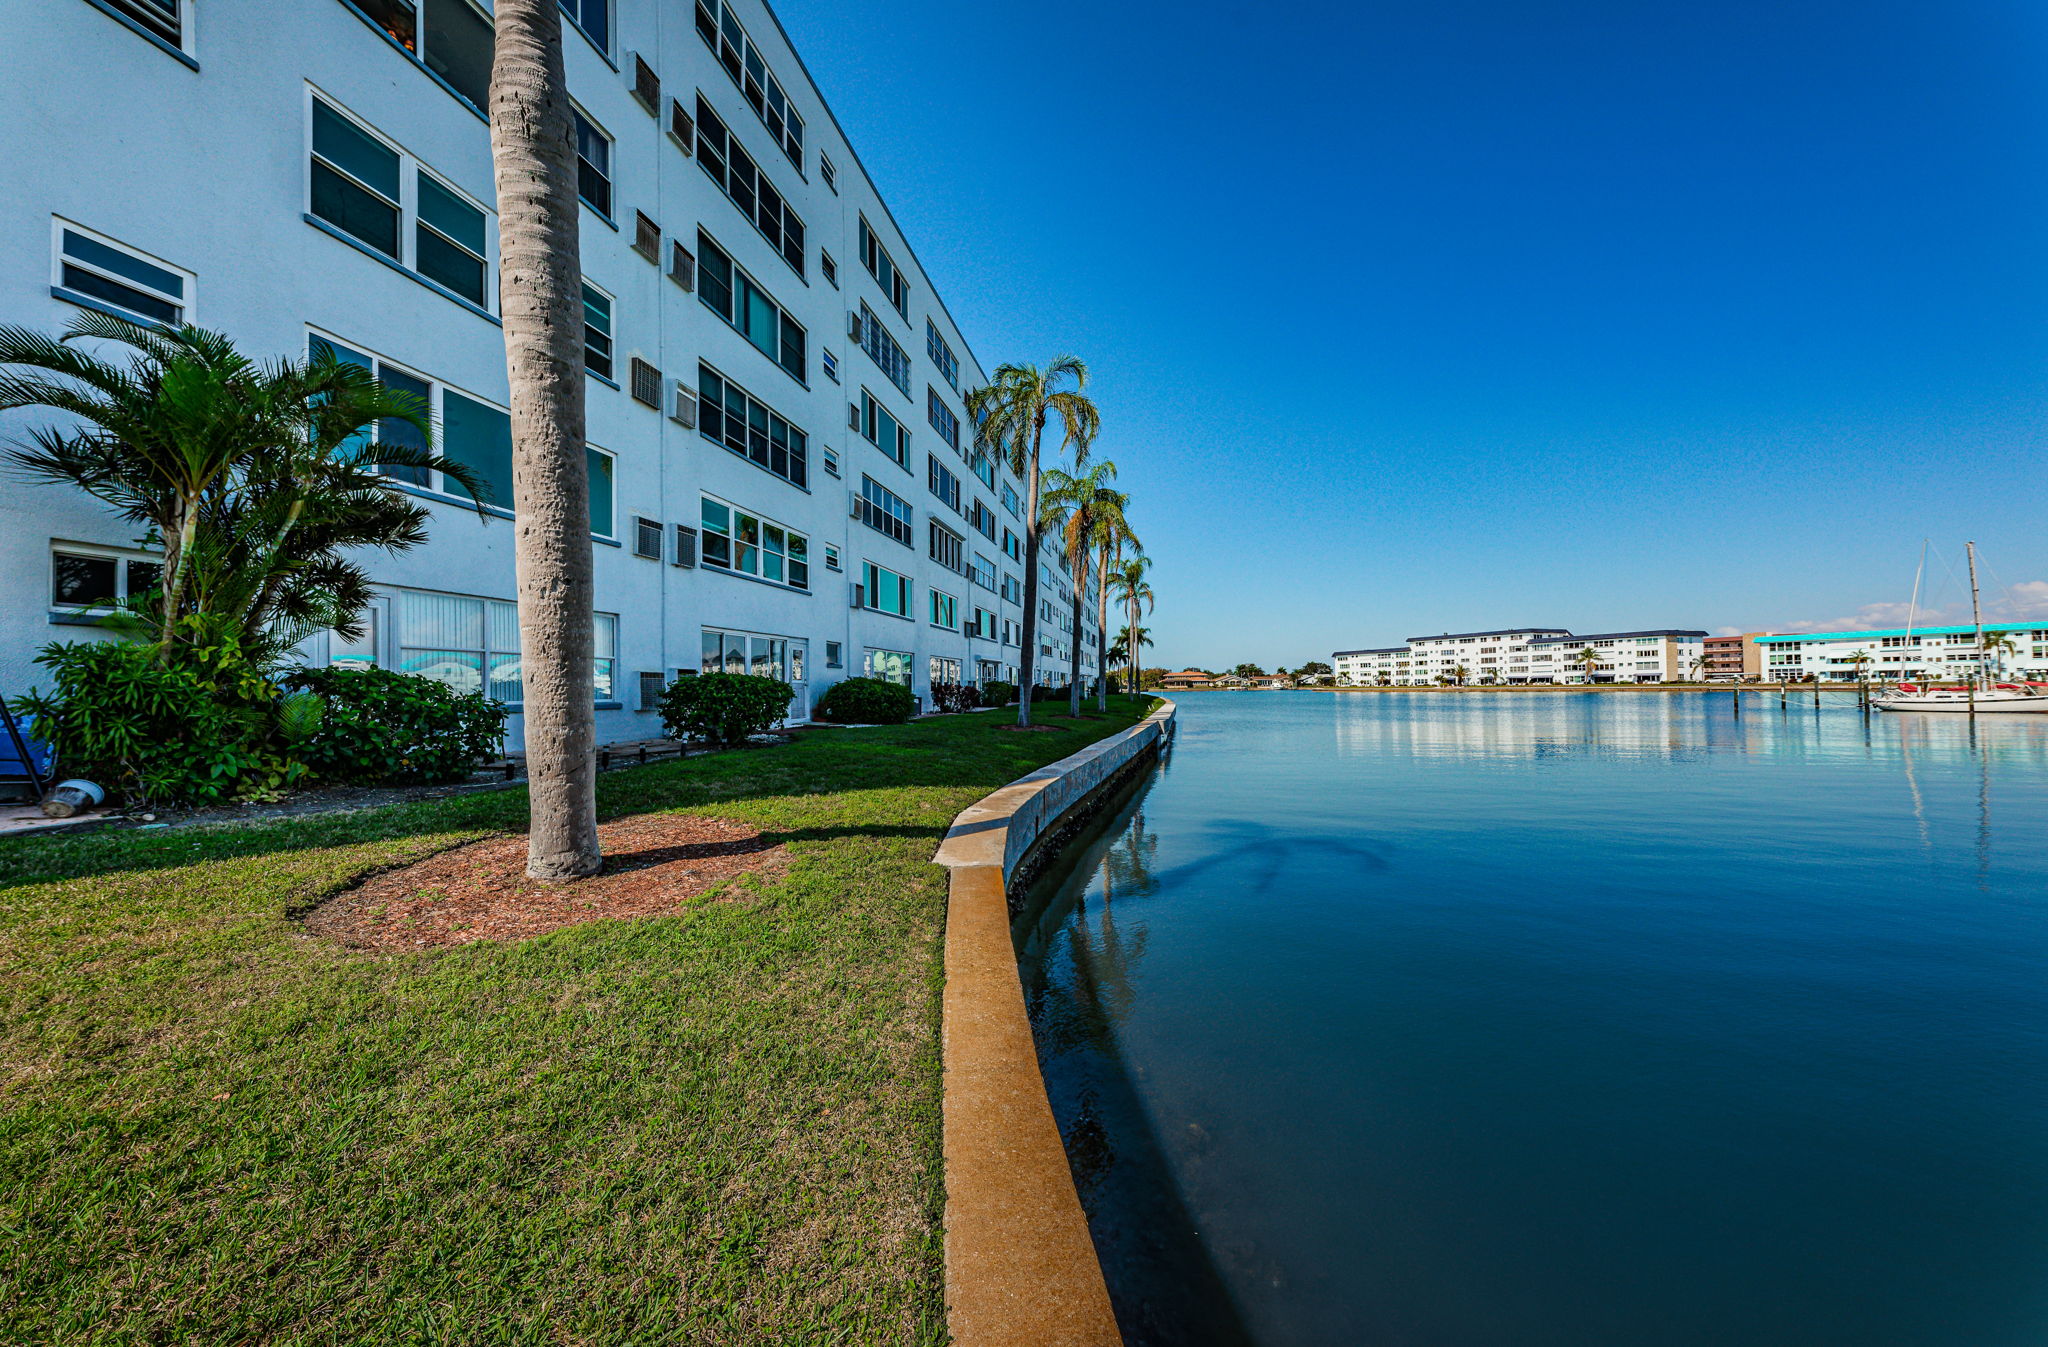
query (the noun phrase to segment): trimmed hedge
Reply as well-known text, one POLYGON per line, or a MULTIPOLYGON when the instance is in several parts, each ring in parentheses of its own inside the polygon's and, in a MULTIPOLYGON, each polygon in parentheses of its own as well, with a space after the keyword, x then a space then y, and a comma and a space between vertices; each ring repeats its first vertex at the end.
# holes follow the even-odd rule
POLYGON ((997 707, 1005 706, 1017 701, 1017 684, 998 680, 985 681, 980 690, 981 703, 986 706, 997 707))
POLYGON ((910 689, 893 682, 856 676, 829 687, 812 712, 817 719, 838 724, 899 724, 907 722, 916 711, 916 698, 910 689))
POLYGON ((284 680, 287 686, 317 694, 326 705, 320 728, 296 749, 316 777, 338 783, 393 784, 435 784, 460 781, 473 774, 479 763, 501 752, 508 710, 480 692, 461 693, 439 680, 381 669, 316 668, 296 670, 284 680))
POLYGON ((940 712, 957 713, 973 710, 982 704, 977 690, 973 686, 951 683, 932 683, 930 690, 935 707, 940 712))
POLYGON ((675 680, 663 692, 658 706, 665 732, 671 739, 699 738, 727 748, 745 743, 751 736, 774 728, 783 723, 795 689, 782 680, 761 676, 724 673, 707 673, 675 680))

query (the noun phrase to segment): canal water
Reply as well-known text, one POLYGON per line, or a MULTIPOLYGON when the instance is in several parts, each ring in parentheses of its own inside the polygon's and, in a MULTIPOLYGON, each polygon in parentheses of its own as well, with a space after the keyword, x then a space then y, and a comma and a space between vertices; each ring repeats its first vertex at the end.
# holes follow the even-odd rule
POLYGON ((2048 717, 1863 716, 1845 701, 1780 708, 1774 690, 1734 711, 1729 694, 1187 694, 1170 760, 1130 792, 1033 892, 1016 929, 1042 1064, 1129 1343, 1437 1347, 2042 1347, 2048 1323, 2048 717))

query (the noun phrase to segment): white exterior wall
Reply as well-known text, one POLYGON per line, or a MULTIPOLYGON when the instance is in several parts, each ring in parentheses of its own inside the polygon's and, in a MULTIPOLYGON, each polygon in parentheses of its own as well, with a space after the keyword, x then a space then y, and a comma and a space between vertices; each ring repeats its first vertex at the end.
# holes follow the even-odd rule
MULTIPOLYGON (((810 490, 802 490, 593 378, 587 401, 590 444, 615 454, 615 538, 596 541, 597 610, 619 614, 615 698, 599 710, 601 742, 657 734, 655 717, 638 709, 637 673, 698 668, 704 626, 808 641, 808 699, 860 668, 866 647, 912 652, 915 691, 927 697, 931 656, 957 658, 970 681, 983 659, 1014 679, 1021 609, 928 559, 926 518, 937 517, 1021 582, 1021 569, 927 492, 925 454, 938 453, 962 482, 962 508, 977 495, 1020 535, 1022 527, 926 422, 926 384, 937 386, 964 423, 964 406, 925 354, 928 317, 958 355, 962 391, 985 378, 769 12, 756 0, 739 0, 737 12, 807 125, 802 178, 697 34, 687 0, 614 0, 608 53, 565 22, 566 67, 574 100, 613 140, 613 226, 585 206, 580 237, 586 279, 614 296, 614 350, 620 383, 636 356, 661 369, 668 400, 679 378, 694 388, 701 356, 808 434, 810 490), (696 528, 705 492, 809 535, 811 592, 632 554, 635 516, 696 528), (694 251, 700 223, 808 332, 807 388, 664 275, 672 240, 694 251), (806 225, 806 268, 800 279, 703 170, 666 135, 669 98, 691 107, 700 91, 806 225), (913 505, 913 546, 907 548, 849 518, 849 494, 865 472, 913 505), (847 428, 848 406, 866 386, 912 431, 909 472, 847 428), (846 334, 863 299, 911 357, 912 394, 905 398, 846 334), (913 578, 910 620, 848 606, 864 558, 913 578), (909 318, 900 317, 860 262, 856 223, 863 212, 910 283, 909 318), (977 605, 1000 615, 1011 641, 974 639, 928 622, 933 586, 957 597, 963 624, 977 605), (633 53, 643 53, 662 79, 663 113, 653 117, 631 96, 633 53), (662 226, 662 264, 650 264, 630 249, 636 210, 662 226), (820 249, 836 258, 840 289, 823 279, 820 249), (836 165, 837 193, 823 183, 820 152, 836 165), (838 451, 844 478, 825 474, 826 447, 838 451), (843 668, 827 668, 826 642, 840 642, 843 668), (825 351, 838 358, 840 383, 822 373, 825 351), (838 547, 845 570, 827 570, 825 545, 838 547)), ((0 83, 0 122, 36 132, 0 137, 0 320, 56 334, 80 311, 52 294, 52 216, 62 217, 195 274, 189 321, 230 334, 252 356, 303 356, 313 328, 503 408, 508 392, 501 331, 496 322, 308 222, 308 87, 317 89, 487 208, 494 197, 486 122, 341 0, 201 0, 187 7, 192 68, 88 0, 42 0, 8 24, 9 76, 0 83)), ((37 681, 31 658, 44 642, 87 635, 50 605, 52 542, 127 546, 136 531, 68 487, 12 484, 0 502, 0 694, 16 695, 37 681)), ((378 585, 513 599, 512 523, 437 501, 429 543, 404 556, 367 559, 378 585)), ((379 662, 397 668, 389 609, 381 614, 379 662)), ((49 418, 25 412, 0 421, 0 435, 49 418)), ((1084 673, 1093 673, 1093 631, 1086 635, 1084 673)))
POLYGON ((2014 652, 1983 654, 1977 645, 1974 627, 1945 626, 1915 631, 1812 633, 1759 638, 1764 681, 1795 681, 1816 677, 1824 681, 1883 681, 1962 678, 1981 670, 1995 678, 2048 679, 2048 626, 2012 623, 1986 623, 1983 629, 1987 637, 2002 633, 2013 641, 2014 652), (1868 655, 1868 662, 1859 664, 1853 656, 1868 655))
POLYGON ((1332 660, 1339 682, 1355 686, 1438 686, 1464 668, 1466 685, 1556 684, 1585 682, 1584 668, 1573 660, 1580 650, 1591 646, 1603 659, 1593 675, 1596 681, 1649 682, 1675 681, 1690 677, 1694 662, 1702 654, 1704 637, 1698 633, 1623 633, 1576 637, 1554 628, 1410 638, 1404 647, 1336 652, 1332 660))

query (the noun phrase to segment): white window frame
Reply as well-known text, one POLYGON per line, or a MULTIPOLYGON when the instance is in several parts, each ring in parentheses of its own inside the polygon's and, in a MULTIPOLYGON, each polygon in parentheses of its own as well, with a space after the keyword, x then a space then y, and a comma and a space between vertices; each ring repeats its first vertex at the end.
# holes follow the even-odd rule
POLYGON ((104 312, 111 311, 120 316, 154 327, 166 326, 161 319, 121 306, 117 302, 84 294, 66 285, 64 271, 66 262, 125 287, 178 306, 180 324, 193 324, 196 305, 196 273, 62 216, 52 215, 51 248, 51 294, 69 303, 104 312), (76 233, 100 245, 129 256, 142 263, 176 275, 183 283, 186 291, 181 298, 150 289, 132 277, 120 275, 86 259, 70 257, 64 251, 65 232, 76 233))
MULTIPOLYGON (((341 336, 327 329, 308 324, 306 344, 309 359, 313 340, 318 339, 368 358, 427 385, 428 416, 433 432, 433 442, 437 447, 442 443, 445 397, 449 392, 509 416, 509 406, 461 387, 453 385, 385 355, 361 342, 341 336)), ((475 504, 468 495, 449 486, 439 470, 428 470, 428 484, 400 480, 393 483, 403 489, 424 493, 469 507, 475 504)), ((485 501, 484 508, 509 516, 512 511, 512 501, 485 501)))
POLYGON ((129 589, 128 562, 138 562, 163 567, 163 554, 132 548, 124 548, 52 538, 48 544, 44 593, 49 612, 56 614, 80 614, 112 611, 106 604, 67 604, 56 601, 56 558, 59 553, 116 562, 115 600, 117 604, 133 597, 129 589))
MULTIPOLYGON (((811 536, 753 509, 742 506, 711 492, 700 492, 700 506, 696 523, 699 539, 698 568, 712 570, 803 594, 811 593, 811 536), (739 545, 731 515, 745 515, 762 527, 780 530, 784 536, 782 559, 783 579, 774 579, 764 574, 757 561, 757 569, 750 572, 739 568, 734 550, 739 545), (728 511, 728 533, 721 535, 709 529, 702 517, 703 505, 706 501, 728 511), (728 557, 724 564, 710 560, 706 540, 720 536, 726 540, 728 557), (790 576, 793 560, 804 568, 805 584, 797 585, 790 576), (790 545, 792 541, 802 544, 802 556, 794 559, 790 545)), ((764 557, 769 554, 765 536, 754 547, 764 557)), ((827 544, 828 557, 834 550, 827 544)))
MULTIPOLYGON (((347 104, 309 81, 304 87, 302 101, 302 200, 306 218, 375 258, 391 263, 436 291, 463 304, 496 317, 499 270, 497 216, 493 209, 420 160, 401 144, 352 111, 347 104), (398 257, 390 256, 315 213, 313 206, 314 106, 316 101, 400 157, 398 257), (418 266, 418 230, 425 226, 444 239, 448 236, 420 218, 418 180, 422 174, 464 203, 481 212, 484 218, 484 270, 481 300, 472 300, 422 273, 418 266)), ((337 164, 330 167, 377 196, 384 195, 356 179, 337 164)), ((468 252, 466 245, 454 245, 468 252)))
POLYGON ((945 630, 956 632, 961 630, 959 619, 960 597, 928 585, 928 603, 929 625, 945 630), (950 609, 952 620, 948 622, 939 622, 937 610, 942 603, 950 609))

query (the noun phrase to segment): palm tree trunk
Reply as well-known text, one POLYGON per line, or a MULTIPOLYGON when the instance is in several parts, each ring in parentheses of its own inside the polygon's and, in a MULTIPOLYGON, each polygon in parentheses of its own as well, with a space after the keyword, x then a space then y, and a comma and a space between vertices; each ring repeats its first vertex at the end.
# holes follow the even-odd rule
POLYGON ((1097 573, 1097 640, 1096 644, 1097 698, 1098 711, 1106 713, 1108 709, 1107 694, 1107 663, 1106 619, 1108 602, 1107 587, 1107 570, 1110 558, 1109 550, 1105 548, 1099 551, 1097 573))
POLYGON ((1038 581, 1040 558, 1040 532, 1039 509, 1040 482, 1039 461, 1045 415, 1042 408, 1035 420, 1028 460, 1024 597, 1020 660, 1019 725, 1028 727, 1032 722, 1032 698, 1037 637, 1038 581))
POLYGON ((1083 693, 1080 676, 1083 598, 1086 574, 1086 555, 1084 550, 1069 559, 1076 583, 1071 603, 1070 624, 1072 628, 1070 646, 1070 716, 1075 719, 1080 718, 1083 693))
POLYGON ((602 863, 596 831, 593 645, 593 571, 585 440, 584 363, 575 157, 557 0, 496 0, 490 129, 498 205, 502 313, 510 386, 515 540, 525 731, 531 810, 528 875, 556 881, 594 874, 602 863))

